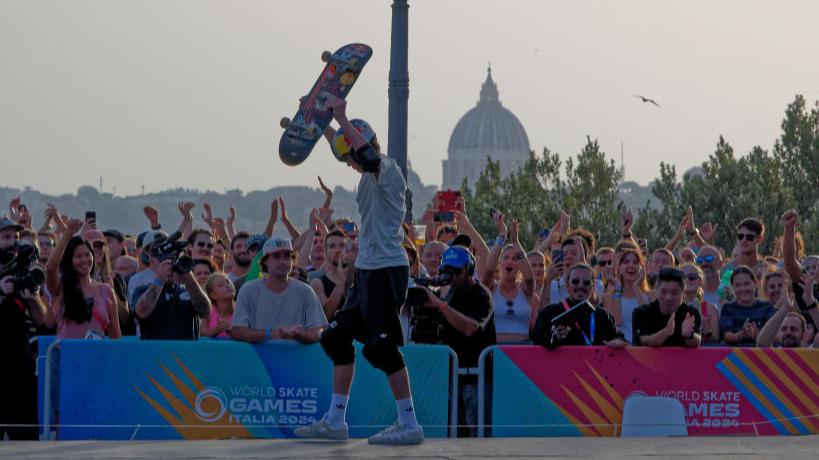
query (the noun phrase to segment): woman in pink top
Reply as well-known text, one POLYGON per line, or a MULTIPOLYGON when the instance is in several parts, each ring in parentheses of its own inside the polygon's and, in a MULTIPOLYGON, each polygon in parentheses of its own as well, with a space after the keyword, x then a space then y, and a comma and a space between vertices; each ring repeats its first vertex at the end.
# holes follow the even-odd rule
POLYGON ((230 338, 229 332, 231 327, 235 304, 234 300, 235 288, 224 273, 215 273, 210 275, 205 284, 204 289, 206 293, 211 301, 212 307, 209 317, 201 320, 200 334, 205 337, 226 338, 230 338))
MULTIPOLYGON (((55 294, 52 303, 52 323, 57 323, 57 338, 82 339, 105 338, 121 338, 120 328, 113 290, 110 286, 92 279, 95 263, 93 249, 90 244, 79 236, 74 236, 83 224, 77 220, 57 223, 61 230, 61 238, 46 263, 46 280, 49 291, 55 294)), ((53 214, 58 214, 55 208, 53 214)))

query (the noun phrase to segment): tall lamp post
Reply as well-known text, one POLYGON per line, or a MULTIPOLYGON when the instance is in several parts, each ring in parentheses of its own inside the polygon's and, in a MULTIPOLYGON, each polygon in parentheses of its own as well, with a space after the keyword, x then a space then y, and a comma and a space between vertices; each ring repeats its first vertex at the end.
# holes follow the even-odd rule
MULTIPOLYGON (((391 48, 388 92, 389 102, 388 141, 388 154, 398 162, 406 181, 407 177, 407 137, 409 82, 408 67, 408 10, 409 6, 407 0, 393 0, 392 8, 391 48)), ((406 197, 407 201, 407 213, 405 219, 410 224, 412 220, 412 195, 408 188, 406 197)))

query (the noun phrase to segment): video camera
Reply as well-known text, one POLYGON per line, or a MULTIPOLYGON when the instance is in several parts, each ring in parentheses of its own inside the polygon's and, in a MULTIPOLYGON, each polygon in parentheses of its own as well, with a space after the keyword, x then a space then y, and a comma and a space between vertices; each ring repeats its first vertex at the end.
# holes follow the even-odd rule
POLYGON ((15 254, 11 260, 0 268, 0 279, 10 276, 13 277, 14 292, 19 294, 22 291, 27 290, 32 291, 43 285, 45 281, 45 272, 42 266, 38 262, 39 251, 35 245, 27 241, 17 241, 15 244, 15 254))
MULTIPOLYGON (((408 292, 406 304, 409 308, 411 313, 410 322, 410 338, 414 343, 433 344, 441 343, 441 333, 443 329, 443 316, 437 308, 427 306, 428 300, 426 292, 422 289, 418 287, 410 287, 408 292)), ((436 277, 428 277, 422 276, 414 279, 416 286, 430 287, 433 288, 449 285, 452 280, 449 274, 444 273, 436 277)))
POLYGON ((181 275, 191 272, 194 266, 194 262, 192 258, 183 252, 187 245, 187 241, 179 241, 182 232, 177 231, 166 237, 162 236, 158 237, 151 245, 150 256, 160 261, 171 260, 173 272, 181 275))

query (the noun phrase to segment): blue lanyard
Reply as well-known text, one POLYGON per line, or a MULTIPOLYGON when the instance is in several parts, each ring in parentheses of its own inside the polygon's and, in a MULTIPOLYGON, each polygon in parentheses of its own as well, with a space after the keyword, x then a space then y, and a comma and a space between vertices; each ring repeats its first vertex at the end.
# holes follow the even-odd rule
POLYGON ((595 315, 592 311, 590 322, 590 338, 581 329, 580 331, 588 347, 589 346, 593 345, 595 333, 595 315))

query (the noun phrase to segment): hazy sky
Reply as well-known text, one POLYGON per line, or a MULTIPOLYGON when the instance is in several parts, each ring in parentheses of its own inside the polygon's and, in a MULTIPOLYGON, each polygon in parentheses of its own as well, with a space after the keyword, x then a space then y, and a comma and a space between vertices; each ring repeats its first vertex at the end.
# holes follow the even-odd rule
MULTIPOLYGON (((335 161, 322 143, 302 166, 287 167, 278 160, 279 118, 294 114, 299 96, 306 94, 322 67, 320 52, 351 42, 369 43, 375 53, 349 98, 349 114, 368 119, 386 144, 390 0, 299 1, 113 0, 0 0, 0 185, 29 186, 51 193, 73 192, 82 184, 97 185, 102 174, 105 190, 130 195, 180 186, 221 191, 227 188, 266 189, 276 185, 313 184, 318 173, 330 183, 352 187, 358 178, 335 161)), ((819 98, 819 1, 566 1, 410 0, 410 43, 409 158, 424 182, 439 184, 449 136, 459 118, 475 104, 490 60, 503 104, 515 113, 526 128, 533 150, 546 146, 565 157, 580 150, 587 134, 599 139, 605 151, 619 159, 620 141, 625 143, 627 178, 644 184, 657 175, 660 161, 672 162, 682 171, 705 160, 721 133, 744 155, 754 144, 769 148, 778 135, 785 106, 800 92, 812 102, 819 98), (640 103, 633 94, 652 96, 662 108, 640 103)))

